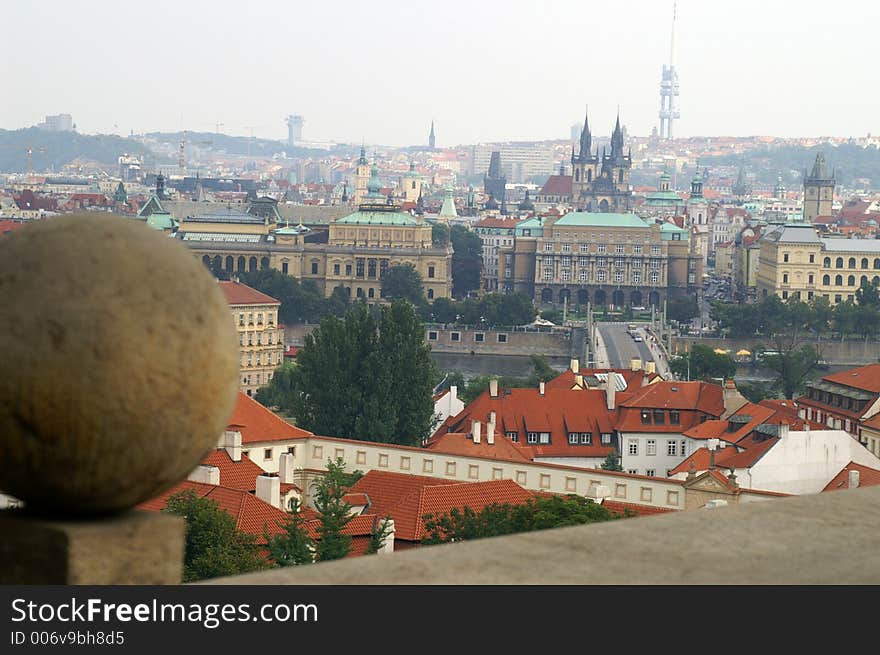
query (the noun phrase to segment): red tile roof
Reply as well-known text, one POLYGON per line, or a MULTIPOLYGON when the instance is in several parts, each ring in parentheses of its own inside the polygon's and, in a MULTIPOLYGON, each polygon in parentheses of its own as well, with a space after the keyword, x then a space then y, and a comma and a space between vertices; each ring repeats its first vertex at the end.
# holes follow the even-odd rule
POLYGON ((874 469, 851 461, 830 481, 822 491, 825 492, 849 488, 849 471, 859 471, 859 487, 880 485, 880 470, 874 469))
MULTIPOLYGON (((455 454, 467 454, 460 449, 468 446, 485 452, 500 452, 500 439, 507 440, 506 433, 517 432, 517 453, 532 457, 567 456, 603 458, 613 451, 612 445, 601 445, 600 435, 613 433, 616 411, 607 409, 604 391, 596 389, 578 390, 549 390, 545 389, 543 397, 537 388, 519 388, 500 390, 497 398, 490 398, 488 388, 456 416, 448 418, 435 433, 432 442, 448 432, 465 433, 470 432, 472 419, 483 423, 481 444, 465 443, 462 437, 448 439, 446 443, 461 443, 455 454), (485 444, 485 425, 492 411, 496 411, 496 446, 494 451, 489 451, 485 444), (568 432, 591 432, 592 438, 590 445, 568 445, 568 432), (538 445, 527 443, 527 432, 549 432, 551 443, 538 445)), ((619 392, 616 398, 625 398, 628 392, 619 392)))
POLYGON ((634 513, 638 516, 644 516, 669 513, 675 512, 676 510, 623 502, 608 500, 604 500, 602 504, 604 507, 616 514, 623 516, 628 511, 634 513))
POLYGON ((237 530, 256 535, 258 544, 264 544, 264 526, 270 535, 281 533, 279 522, 283 524, 287 516, 285 512, 267 503, 246 491, 188 481, 183 481, 164 493, 139 505, 139 509, 158 512, 164 509, 170 496, 184 490, 192 490, 200 497, 206 497, 218 503, 219 507, 235 518, 237 530))
POLYGON ((481 482, 470 482, 424 486, 412 492, 389 510, 395 522, 395 538, 407 541, 420 541, 426 533, 423 516, 427 514, 443 515, 455 508, 462 509, 466 507, 479 511, 490 504, 522 504, 535 495, 531 492, 526 490, 510 479, 481 482))
POLYGON ((615 427, 620 432, 644 432, 677 433, 686 431, 700 423, 704 416, 717 417, 724 413, 723 390, 719 385, 702 382, 660 381, 635 391, 627 398, 620 401, 620 415, 615 427), (658 425, 653 422, 647 424, 643 423, 641 413, 643 409, 679 410, 679 423, 672 424, 669 417, 664 417, 664 423, 658 425))
POLYGON ((878 413, 869 418, 861 420, 860 424, 865 427, 871 428, 876 430, 880 430, 880 413, 878 413))
POLYGON ((514 443, 496 430, 493 444, 488 444, 485 433, 486 426, 482 425, 481 440, 478 444, 468 437, 468 433, 454 432, 437 435, 431 438, 427 444, 428 449, 444 454, 470 456, 503 461, 524 462, 531 461, 533 454, 531 449, 514 443))
POLYGON ((433 486, 445 484, 461 484, 457 481, 439 478, 371 470, 364 475, 350 488, 349 493, 362 493, 368 496, 370 503, 370 512, 384 517, 390 512, 391 508, 411 493, 426 486, 433 486))
POLYGON ((488 228, 497 228, 514 229, 522 220, 514 218, 500 217, 487 217, 472 225, 473 227, 488 228))
POLYGON ((228 424, 229 428, 241 432, 243 444, 272 441, 282 441, 313 436, 313 433, 294 426, 283 420, 268 409, 242 392, 239 391, 235 408, 228 424))
POLYGON ((566 175, 551 175, 537 195, 566 196, 572 195, 572 176, 566 175))
POLYGON ((251 492, 256 489, 256 478, 266 472, 246 455, 242 454, 240 461, 235 462, 224 448, 220 448, 208 454, 201 462, 205 465, 216 466, 220 473, 220 485, 234 489, 251 492))
POLYGON ((228 304, 233 305, 264 305, 271 304, 280 305, 280 301, 256 290, 242 283, 230 281, 217 281, 226 297, 228 304))
POLYGON ((24 227, 25 223, 11 220, 0 220, 0 235, 6 234, 21 228, 24 227))
POLYGON ((880 363, 874 363, 851 369, 841 372, 825 376, 821 379, 831 382, 866 391, 873 393, 880 393, 880 363))

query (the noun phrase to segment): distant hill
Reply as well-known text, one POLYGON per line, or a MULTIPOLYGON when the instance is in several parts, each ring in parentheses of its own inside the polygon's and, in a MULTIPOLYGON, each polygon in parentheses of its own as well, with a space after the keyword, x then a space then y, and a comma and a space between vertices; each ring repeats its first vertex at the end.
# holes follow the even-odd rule
MULTIPOLYGON (((288 146, 285 142, 274 140, 227 135, 222 133, 196 132, 186 131, 186 141, 203 149, 212 150, 233 155, 249 155, 263 157, 267 157, 285 152, 289 158, 305 157, 326 155, 329 151, 323 150, 288 146)), ((182 132, 167 133, 163 132, 147 133, 145 137, 176 146, 184 136, 182 132)))
POLYGON ((770 185, 774 184, 781 173, 785 187, 791 189, 800 187, 803 169, 810 170, 819 151, 823 151, 829 170, 835 168, 838 183, 850 187, 862 187, 864 184, 855 184, 855 180, 864 178, 870 180, 869 188, 880 189, 880 149, 873 147, 863 148, 853 144, 843 144, 839 146, 825 145, 811 147, 795 146, 767 146, 738 155, 730 155, 700 158, 700 166, 706 166, 711 170, 713 166, 737 166, 744 165, 747 172, 753 175, 758 182, 770 185))
POLYGON ((110 166, 115 166, 119 156, 125 153, 142 156, 149 152, 143 145, 135 140, 115 135, 86 135, 73 132, 57 132, 47 131, 36 128, 28 128, 12 131, 0 130, 0 171, 23 173, 27 171, 27 148, 32 147, 33 172, 37 173, 58 172, 66 165, 78 159, 94 161, 110 166))

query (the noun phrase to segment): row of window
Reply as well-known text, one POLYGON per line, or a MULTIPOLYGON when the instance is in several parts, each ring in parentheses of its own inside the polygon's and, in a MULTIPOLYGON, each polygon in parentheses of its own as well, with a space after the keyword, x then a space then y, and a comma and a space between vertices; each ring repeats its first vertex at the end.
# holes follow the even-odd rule
POLYGON ((242 354, 241 361, 241 366, 243 367, 275 365, 280 365, 283 358, 282 352, 277 352, 277 355, 274 351, 267 353, 256 353, 256 358, 253 357, 255 353, 251 352, 247 353, 247 358, 242 354))
POLYGON ((809 398, 827 405, 858 412, 862 411, 867 403, 867 401, 854 399, 830 392, 810 387, 807 394, 809 398))
MULTIPOLYGON (((670 439, 666 441, 666 456, 686 456, 686 448, 687 440, 682 440, 678 441, 670 439)), ((639 456, 639 439, 628 439, 628 454, 632 456, 639 456)), ((649 456, 653 456, 657 455, 657 448, 656 439, 646 439, 646 450, 645 455, 649 456)))
MULTIPOLYGON (((613 262, 613 266, 618 267, 624 267, 628 265, 632 268, 641 268, 645 266, 654 269, 658 269, 662 268, 663 259, 649 259, 616 257, 612 259, 609 257, 595 257, 595 267, 606 268, 613 262)), ((562 266, 568 267, 576 264, 580 268, 588 268, 591 263, 591 258, 587 257, 581 257, 563 256, 556 258, 544 256, 543 261, 544 265, 549 265, 557 261, 562 266)))
MULTIPOLYGON (((450 341, 455 342, 462 342, 462 334, 458 331, 452 331, 450 334, 450 341)), ((476 332, 473 336, 473 341, 477 343, 481 343, 485 342, 485 332, 476 332)), ((427 341, 437 341, 439 335, 438 331, 430 330, 427 334, 427 341)), ((496 334, 496 343, 507 343, 508 339, 508 335, 503 333, 496 334)))
MULTIPOLYGON (((595 244, 595 252, 599 254, 605 254, 610 252, 606 244, 602 243, 595 244)), ((631 254, 638 255, 643 254, 643 249, 642 245, 632 245, 630 250, 631 254)), ((625 244, 615 244, 613 252, 620 255, 625 254, 625 244)), ((582 243, 577 245, 580 253, 590 253, 590 244, 582 243)), ((572 243, 563 242, 560 245, 561 252, 572 252, 572 243)), ((661 246, 653 244, 650 248, 650 255, 661 255, 661 246)), ((554 242, 546 241, 544 247, 545 252, 553 252, 555 248, 554 242)))
MULTIPOLYGON (((595 282, 603 283, 611 279, 616 283, 623 283, 626 279, 625 271, 615 271, 610 278, 605 270, 598 270, 595 274, 595 282)), ((642 284, 643 278, 641 271, 633 271, 630 276, 630 282, 633 284, 642 284)), ((648 282, 654 285, 659 284, 660 278, 660 273, 652 270, 647 277, 648 282)), ((583 270, 579 270, 577 278, 578 282, 589 282, 590 278, 589 271, 583 270)), ((559 277, 564 283, 573 279, 569 269, 561 269, 559 277)), ((553 268, 544 268, 543 273, 543 281, 552 281, 554 278, 553 268)))
MULTIPOLYGON (((641 423, 647 425, 653 424, 658 425, 662 425, 666 423, 666 417, 667 411, 662 409, 641 409, 641 423)), ((679 410, 668 410, 668 421, 670 425, 680 425, 680 414, 679 410)))
MULTIPOLYGON (((239 313, 238 318, 238 325, 241 327, 247 325, 254 325, 256 319, 256 325, 264 325, 264 313, 239 313)), ((275 312, 270 312, 266 314, 266 323, 271 326, 275 323, 275 312)))
MULTIPOLYGON (((264 345, 264 340, 266 345, 274 345, 276 341, 274 332, 271 331, 267 333, 256 333, 256 345, 264 345)), ((252 346, 254 345, 254 333, 247 333, 241 332, 239 335, 239 341, 241 346, 245 346, 245 341, 247 341, 247 345, 252 346), (245 337, 247 334, 247 340, 245 337)), ((278 339, 278 343, 281 343, 281 338, 279 334, 278 339)))

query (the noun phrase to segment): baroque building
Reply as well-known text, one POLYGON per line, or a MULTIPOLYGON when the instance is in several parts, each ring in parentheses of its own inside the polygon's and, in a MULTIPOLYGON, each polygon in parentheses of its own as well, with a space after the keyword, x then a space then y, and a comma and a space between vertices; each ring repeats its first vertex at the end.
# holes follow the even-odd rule
POLYGON ((598 150, 592 151, 592 137, 586 115, 577 154, 572 147, 572 201, 579 211, 598 212, 629 212, 632 207, 632 191, 630 185, 630 173, 632 165, 631 152, 624 153, 623 133, 618 116, 611 140, 609 154, 604 147, 600 157, 598 150))

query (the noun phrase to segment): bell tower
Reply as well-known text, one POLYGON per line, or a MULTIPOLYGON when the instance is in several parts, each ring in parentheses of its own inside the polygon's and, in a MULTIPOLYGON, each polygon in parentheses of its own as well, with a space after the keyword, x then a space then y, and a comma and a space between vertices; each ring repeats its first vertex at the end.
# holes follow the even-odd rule
POLYGON ((832 212, 833 196, 836 183, 834 170, 829 176, 827 169, 824 154, 821 150, 817 155, 812 170, 809 176, 804 170, 804 187, 803 218, 805 222, 812 223, 817 216, 830 216, 832 212))

